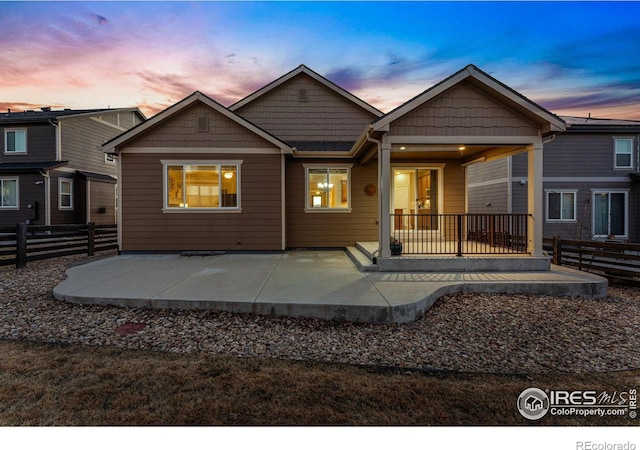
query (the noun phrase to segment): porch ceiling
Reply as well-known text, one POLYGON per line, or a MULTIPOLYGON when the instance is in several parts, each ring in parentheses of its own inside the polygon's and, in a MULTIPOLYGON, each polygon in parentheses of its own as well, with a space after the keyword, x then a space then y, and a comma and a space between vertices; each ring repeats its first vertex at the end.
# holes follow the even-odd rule
POLYGON ((481 158, 494 159, 520 153, 526 151, 526 147, 519 145, 445 145, 423 144, 409 144, 405 145, 392 145, 391 158, 396 159, 419 159, 458 160, 464 163, 472 161, 481 158))

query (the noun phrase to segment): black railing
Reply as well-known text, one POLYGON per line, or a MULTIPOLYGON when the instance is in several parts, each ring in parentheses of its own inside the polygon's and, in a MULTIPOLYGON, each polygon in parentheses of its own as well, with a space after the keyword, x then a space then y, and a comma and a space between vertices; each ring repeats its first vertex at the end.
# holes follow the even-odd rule
POLYGON ((391 242, 402 243, 402 254, 453 254, 459 256, 466 254, 527 254, 528 214, 391 214, 391 242))

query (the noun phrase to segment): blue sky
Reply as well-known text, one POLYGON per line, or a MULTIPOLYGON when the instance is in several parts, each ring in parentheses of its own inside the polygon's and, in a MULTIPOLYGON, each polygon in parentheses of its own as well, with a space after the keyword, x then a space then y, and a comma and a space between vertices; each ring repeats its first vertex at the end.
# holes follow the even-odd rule
POLYGON ((0 109, 22 110, 46 106, 75 108, 137 105, 150 115, 199 89, 227 106, 303 63, 386 113, 398 105, 469 64, 473 64, 556 114, 640 119, 640 2, 251 2, 0 2, 0 63, 4 70, 0 82, 0 109))

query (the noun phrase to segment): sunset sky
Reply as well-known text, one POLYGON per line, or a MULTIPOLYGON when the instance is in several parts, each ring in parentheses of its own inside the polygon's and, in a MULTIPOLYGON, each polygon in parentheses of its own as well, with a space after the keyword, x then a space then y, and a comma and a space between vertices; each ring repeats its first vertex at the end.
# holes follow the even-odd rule
POLYGON ((640 120, 640 2, 558 2, 534 2, 0 2, 0 111, 35 109, 42 107, 93 108, 139 106, 148 117, 198 89, 227 106, 303 63, 383 111, 388 111, 471 63, 556 114, 634 119, 640 120))

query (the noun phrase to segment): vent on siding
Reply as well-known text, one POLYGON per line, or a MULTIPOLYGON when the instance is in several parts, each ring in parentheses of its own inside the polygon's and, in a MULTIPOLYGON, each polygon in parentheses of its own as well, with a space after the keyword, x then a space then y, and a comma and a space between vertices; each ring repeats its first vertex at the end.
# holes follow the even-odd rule
POLYGON ((307 89, 300 89, 299 92, 299 101, 304 102, 308 101, 308 93, 307 89))
POLYGON ((200 132, 205 132, 209 131, 209 121, 208 117, 199 117, 198 120, 198 126, 197 131, 200 132))

